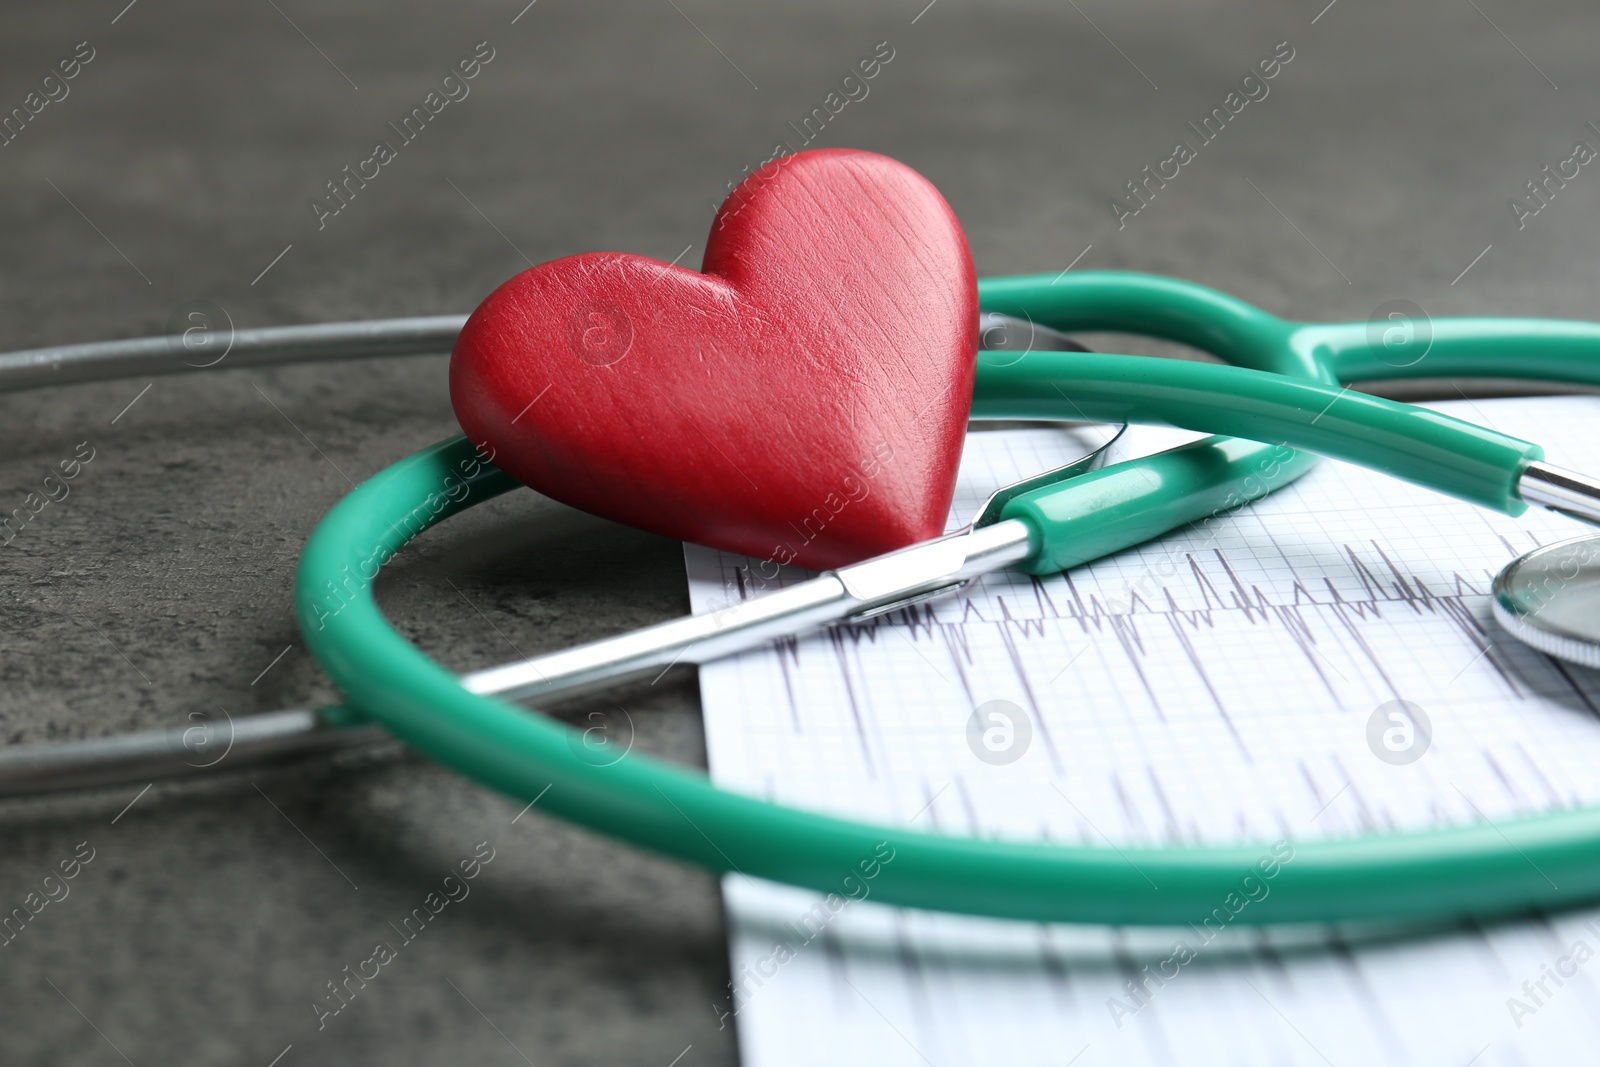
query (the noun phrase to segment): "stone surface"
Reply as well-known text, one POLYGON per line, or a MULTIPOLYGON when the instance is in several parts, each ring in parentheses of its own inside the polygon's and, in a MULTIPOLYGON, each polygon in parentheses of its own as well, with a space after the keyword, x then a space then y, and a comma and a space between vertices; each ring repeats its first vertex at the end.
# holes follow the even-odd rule
MULTIPOLYGON (((158 333, 189 300, 212 299, 240 326, 462 312, 527 263, 602 248, 698 263, 714 203, 746 167, 754 169, 880 40, 895 48, 865 97, 831 117, 815 144, 866 147, 904 160, 937 184, 964 222, 980 275, 1063 270, 1114 267, 1189 275, 1292 317, 1365 319, 1387 300, 1410 300, 1429 312, 1593 316, 1596 175, 1586 166, 1520 229, 1507 201, 1581 140, 1600 147, 1594 13, 1584 5, 1331 5, 1086 3, 820 5, 492 3, 205 4, 194 0, 10 8, 0 15, 0 110, 19 106, 48 68, 88 39, 95 57, 0 153, 0 349, 158 333), (308 201, 357 163, 482 40, 495 52, 469 87, 320 229, 308 201), (1277 42, 1288 40, 1295 58, 1120 231, 1109 199, 1160 162, 1277 42)), ((96 851, 69 888, 0 953, 0 1061, 22 1063, 224 1064, 619 1063, 729 1063, 737 1049, 711 1012, 728 978, 717 881, 542 818, 411 757, 322 762, 179 787, 134 788, 0 805, 0 912, 19 906, 82 841, 96 851), (498 851, 482 877, 320 1032, 311 1003, 484 840, 498 851)), ((182 724, 192 711, 246 714, 333 696, 301 645, 290 615, 289 578, 305 535, 355 480, 452 431, 442 356, 265 371, 233 368, 0 396, 0 510, 10 511, 85 440, 96 458, 0 552, 0 727, 10 743, 182 724)), ((430 533, 381 580, 379 597, 407 634, 457 668, 468 668, 665 618, 686 610, 679 547, 519 493, 430 533)), ((643 750, 704 761, 692 681, 624 693, 643 750)), ((1094 337, 1100 348, 1163 351, 1094 337)))

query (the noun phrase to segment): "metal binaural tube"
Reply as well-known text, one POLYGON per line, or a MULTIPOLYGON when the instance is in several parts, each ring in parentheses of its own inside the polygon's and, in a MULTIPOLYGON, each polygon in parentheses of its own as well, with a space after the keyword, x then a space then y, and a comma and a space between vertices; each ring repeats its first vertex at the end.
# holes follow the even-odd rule
POLYGON ((328 725, 318 713, 304 708, 241 717, 237 720, 62 743, 17 745, 0 748, 0 796, 18 796, 199 775, 218 769, 234 769, 393 741, 392 735, 375 723, 337 729, 328 725))
POLYGON ((0 393, 128 377, 176 374, 205 369, 209 366, 227 368, 449 352, 467 317, 458 315, 437 316, 218 331, 209 343, 222 348, 223 354, 212 358, 207 351, 205 363, 189 362, 195 355, 182 334, 41 348, 0 354, 0 393))
POLYGON ((968 529, 823 574, 815 579, 711 612, 688 616, 591 643, 465 675, 461 684, 470 691, 516 699, 550 699, 608 686, 624 679, 679 664, 702 664, 757 646, 777 637, 801 633, 832 622, 870 616, 959 588, 974 576, 1020 562, 1033 553, 1031 526, 1020 520, 1008 520, 977 530, 968 529))
MULTIPOLYGON (((1030 526, 1019 520, 1009 520, 976 530, 967 530, 881 556, 717 611, 687 617, 463 676, 463 684, 477 693, 551 701, 680 664, 699 664, 834 621, 863 617, 957 589, 973 577, 1023 560, 1032 552, 1030 526)), ((377 724, 334 727, 315 711, 296 709, 245 716, 236 720, 71 742, 0 747, 0 796, 16 796, 198 775, 360 747, 393 739, 377 724)))
POLYGON ((1517 492, 1525 502, 1544 507, 1596 525, 1600 525, 1600 481, 1544 462, 1534 462, 1527 465, 1517 483, 1517 492))

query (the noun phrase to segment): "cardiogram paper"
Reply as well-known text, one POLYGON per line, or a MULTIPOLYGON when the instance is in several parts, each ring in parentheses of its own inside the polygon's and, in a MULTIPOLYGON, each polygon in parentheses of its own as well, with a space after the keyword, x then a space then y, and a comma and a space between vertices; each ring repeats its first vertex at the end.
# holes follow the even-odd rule
MULTIPOLYGON (((711 773, 719 786, 799 806, 938 832, 1101 845, 1270 843, 1506 819, 1600 800, 1600 673, 1566 665, 1515 643, 1489 617, 1489 583, 1503 564, 1534 546, 1585 532, 1574 520, 1537 510, 1513 520, 1344 464, 1325 462, 1293 486, 1217 521, 1054 577, 995 574, 953 597, 759 650, 700 668, 711 773), (998 738, 969 740, 973 709, 997 699, 1022 708, 1032 733, 1018 759, 998 738), (1411 761, 1406 738, 1368 729, 1375 712, 1401 699, 1423 710, 1427 746, 1411 761)), ((746 1067, 841 1065, 1437 1064, 1535 1064, 1600 1056, 1600 909, 1506 924, 1394 935, 1350 929, 1225 930, 1203 943, 1193 928, 1153 930, 1002 922, 892 909, 866 899, 817 912, 818 896, 730 874, 725 880, 735 995, 707 1007, 736 1031, 746 1067)), ((1552 463, 1600 470, 1600 397, 1445 402, 1440 409, 1544 444, 1552 463)), ((1022 429, 969 435, 951 525, 968 519, 991 489, 1072 459, 1097 430, 1022 429)), ((695 611, 761 593, 759 562, 692 546, 685 549, 695 611)), ((1121 453, 1141 455, 1197 435, 1134 427, 1121 453)))

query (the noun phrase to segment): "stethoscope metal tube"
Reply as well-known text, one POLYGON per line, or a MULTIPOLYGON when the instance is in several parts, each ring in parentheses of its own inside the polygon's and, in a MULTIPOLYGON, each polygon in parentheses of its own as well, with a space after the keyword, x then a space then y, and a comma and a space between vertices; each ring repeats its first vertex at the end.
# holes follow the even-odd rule
MULTIPOLYGON (((860 563, 712 612, 688 616, 613 637, 463 675, 461 685, 475 693, 550 702, 683 664, 700 664, 758 646, 774 638, 806 632, 834 622, 865 618, 957 589, 975 577, 1019 562, 1031 555, 1030 528, 1020 520, 1007 520, 977 529, 970 528, 860 563)), ((10 746, 0 750, 0 796, 17 796, 204 774, 377 744, 392 738, 377 725, 331 726, 316 711, 292 709, 217 721, 208 718, 191 726, 72 742, 10 746)))
MULTIPOLYGON (((223 364, 230 368, 448 352, 466 319, 464 314, 233 330, 208 319, 182 334, 31 349, 0 354, 0 392, 139 377, 188 373, 223 364)), ((331 728, 316 711, 292 709, 215 722, 75 742, 8 746, 0 750, 0 796, 17 796, 210 773, 374 744, 390 738, 378 725, 331 728)))
POLYGON ((1600 524, 1600 481, 1541 461, 1529 464, 1520 477, 1517 486, 1518 494, 1526 503, 1543 507, 1594 524, 1600 524))
POLYGON ((954 591, 977 576, 1018 563, 1034 554, 1030 526, 1012 518, 983 528, 970 528, 833 571, 811 580, 711 612, 687 616, 610 638, 464 676, 461 684, 471 692, 547 702, 556 697, 574 695, 678 664, 703 664, 762 644, 774 638, 806 632, 833 622, 861 620, 954 591))
MULTIPOLYGON (((1018 563, 1032 554, 1029 526, 1018 520, 997 521, 1000 505, 1012 495, 1100 466, 1118 433, 1072 464, 1000 490, 981 511, 977 526, 881 556, 732 606, 464 675, 461 683, 473 692, 550 702, 680 664, 699 664, 838 621, 865 618, 956 590, 974 577, 1018 563)), ((316 710, 290 709, 216 721, 208 717, 189 726, 68 742, 0 747, 0 796, 19 796, 194 776, 343 751, 393 740, 385 729, 374 724, 332 725, 316 710)), ((451 347, 465 317, 441 316, 240 331, 226 355, 229 366, 282 364, 441 352, 451 347)), ((216 363, 178 358, 196 352, 175 335, 0 354, 0 393, 52 385, 201 370, 216 363)), ((980 345, 987 351, 1081 348, 1056 330, 999 315, 985 314, 980 324, 980 345)))
POLYGON ((373 723, 333 728, 314 710, 290 709, 229 719, 219 723, 209 719, 185 727, 137 732, 73 742, 15 745, 0 750, 0 798, 132 784, 246 768, 369 746, 393 739, 385 729, 373 723))
POLYGON ((449 352, 467 316, 449 315, 246 329, 219 329, 209 321, 182 334, 32 349, 0 354, 0 392, 136 377, 185 373, 223 364, 228 368, 413 355, 449 352))

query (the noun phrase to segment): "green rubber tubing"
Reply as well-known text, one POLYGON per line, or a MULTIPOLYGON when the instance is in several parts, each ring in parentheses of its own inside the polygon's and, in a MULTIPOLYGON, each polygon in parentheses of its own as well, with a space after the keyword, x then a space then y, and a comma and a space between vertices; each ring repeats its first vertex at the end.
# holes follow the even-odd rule
MULTIPOLYGON (((421 530, 517 486, 457 437, 432 446, 370 478, 337 505, 308 540, 295 581, 296 614, 309 646, 351 703, 328 713, 335 722, 371 715, 420 752, 495 789, 592 829, 699 866, 845 895, 872 878, 872 899, 893 905, 1023 920, 1139 924, 1201 923, 1221 909, 1237 923, 1487 917, 1600 899, 1600 809, 1580 808, 1494 824, 1281 846, 1097 848, 951 837, 840 819, 718 790, 703 775, 635 752, 605 767, 585 758, 579 732, 507 702, 471 693, 389 627, 372 598, 371 584, 380 566, 421 530), (1242 911, 1230 905, 1269 877, 1270 895, 1242 911)), ((1307 380, 1343 405, 1336 383, 1346 374, 1368 376, 1384 358, 1355 344, 1367 328, 1290 324, 1199 286, 1144 275, 1087 274, 984 282, 984 306, 1066 329, 1144 333, 1195 345, 1251 369, 1307 380)), ((1063 529, 1088 539, 1077 554, 1113 552, 1181 524, 1201 521, 1279 486, 1309 469, 1309 458, 1285 445, 1210 438, 1145 460, 1131 461, 1044 490, 1063 529)), ((1600 331, 1588 324, 1535 323, 1522 334, 1503 332, 1497 354, 1443 322, 1434 324, 1434 347, 1444 358, 1407 368, 1412 376, 1432 373, 1514 375, 1518 338, 1532 338, 1550 378, 1600 384, 1600 331)), ((1034 354, 1006 366, 980 364, 977 406, 1026 405, 1034 354)), ((1316 444, 1293 417, 1283 415, 1289 444, 1316 444)), ((1093 377, 1066 360, 1060 369, 1085 385, 1093 377)))

